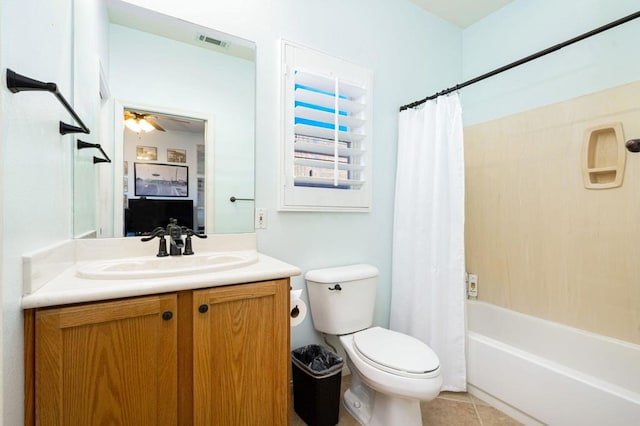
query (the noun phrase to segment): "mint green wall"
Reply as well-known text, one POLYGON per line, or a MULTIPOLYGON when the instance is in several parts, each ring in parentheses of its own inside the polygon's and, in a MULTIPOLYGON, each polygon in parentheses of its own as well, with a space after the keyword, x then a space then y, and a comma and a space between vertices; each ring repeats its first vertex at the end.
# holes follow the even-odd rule
MULTIPOLYGON (((465 125, 470 125, 568 99, 637 80, 640 76, 640 56, 638 48, 640 37, 640 18, 562 49, 549 55, 461 90, 465 125)), ((467 80, 579 35, 640 10, 640 3, 636 0, 564 0, 517 0, 463 31, 463 79, 467 80)))
POLYGON ((69 115, 51 93, 37 92, 25 92, 13 94, 6 88, 6 68, 35 79, 57 83, 60 92, 72 103, 72 0, 60 0, 45 2, 38 0, 3 0, 0 4, 0 114, 1 118, 0 135, 0 252, 0 293, 2 308, 0 322, 2 329, 1 371, 2 399, 0 424, 19 425, 23 423, 23 351, 21 298, 22 294, 22 254, 70 238, 72 231, 72 168, 73 152, 71 135, 61 136, 58 131, 59 120, 73 123, 69 115))
MULTIPOLYGON (((305 272, 311 269, 363 262, 374 264, 381 270, 375 318, 377 324, 387 324, 389 311, 392 220, 393 211, 398 107, 455 81, 460 77, 461 61, 461 31, 456 27, 430 15, 407 1, 369 0, 330 0, 320 1, 278 0, 270 1, 250 0, 239 3, 233 0, 217 1, 212 4, 188 0, 179 3, 169 0, 131 0, 132 3, 255 41, 257 46, 256 139, 256 207, 267 209, 268 229, 257 230, 258 246, 260 251, 300 267, 305 272), (372 69, 374 74, 373 101, 373 207, 371 213, 323 213, 277 212, 281 121, 280 106, 280 39, 289 40, 372 69), (343 27, 330 23, 338 16, 342 16, 343 27)), ((292 330, 292 347, 318 340, 309 317, 302 325, 292 330)), ((303 277, 295 277, 292 282, 294 288, 305 288, 303 277)))
MULTIPOLYGON (((370 0, 327 0, 319 1, 283 0, 221 0, 213 1, 138 0, 130 2, 255 41, 257 45, 256 184, 256 206, 268 209, 268 229, 258 231, 259 250, 307 270, 315 268, 358 262, 373 263, 381 270, 376 322, 385 325, 388 319, 391 243, 398 107, 459 80, 461 67, 461 30, 423 11, 408 1, 370 0), (374 185, 372 212, 367 214, 277 213, 280 136, 280 101, 279 70, 281 37, 371 68, 374 73, 373 149, 374 185), (337 16, 341 18, 343 29, 330 22, 337 16)), ((20 302, 22 291, 22 254, 68 239, 73 233, 72 196, 72 135, 61 137, 57 132, 57 121, 70 119, 51 94, 35 93, 12 94, 4 87, 0 92, 0 163, 0 229, 2 326, 2 411, 0 424, 12 425, 23 424, 22 325, 20 302)), ((69 93, 72 86, 72 0, 0 0, 0 63, 3 81, 6 66, 32 77, 59 83, 62 93, 69 93)), ((318 339, 309 321, 292 331, 292 346, 309 343, 318 339)), ((303 278, 293 279, 294 288, 304 287, 303 278)))

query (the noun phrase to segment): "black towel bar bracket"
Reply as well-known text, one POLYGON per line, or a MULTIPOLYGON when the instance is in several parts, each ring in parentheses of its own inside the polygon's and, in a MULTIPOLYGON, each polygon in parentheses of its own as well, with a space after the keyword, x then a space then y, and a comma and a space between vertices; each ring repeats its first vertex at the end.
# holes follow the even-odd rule
POLYGON ((104 157, 105 158, 101 158, 94 156, 93 159, 93 164, 100 163, 111 163, 111 160, 102 148, 100 144, 96 144, 83 141, 79 139, 77 141, 77 150, 88 148, 95 148, 99 150, 104 157))
POLYGON ((61 134, 74 133, 85 133, 89 135, 90 131, 59 91, 56 83, 39 81, 17 73, 7 67, 6 72, 6 83, 9 90, 13 93, 17 93, 23 91, 44 91, 52 93, 71 115, 80 126, 78 127, 60 122, 59 130, 61 134))
POLYGON ((83 128, 69 124, 60 121, 59 126, 59 131, 61 135, 64 135, 70 133, 86 133, 83 128))

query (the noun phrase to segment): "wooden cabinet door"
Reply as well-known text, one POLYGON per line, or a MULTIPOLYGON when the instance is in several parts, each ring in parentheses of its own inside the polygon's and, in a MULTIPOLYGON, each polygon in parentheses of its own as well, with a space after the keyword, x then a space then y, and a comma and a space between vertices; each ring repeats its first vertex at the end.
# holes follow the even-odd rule
POLYGON ((174 294, 152 296, 67 307, 40 310, 36 312, 35 366, 36 396, 36 425, 53 425, 132 425, 177 425, 177 298, 174 294))
POLYGON ((193 291, 193 334, 194 426, 222 425, 234 426, 247 425, 289 425, 289 279, 193 291))

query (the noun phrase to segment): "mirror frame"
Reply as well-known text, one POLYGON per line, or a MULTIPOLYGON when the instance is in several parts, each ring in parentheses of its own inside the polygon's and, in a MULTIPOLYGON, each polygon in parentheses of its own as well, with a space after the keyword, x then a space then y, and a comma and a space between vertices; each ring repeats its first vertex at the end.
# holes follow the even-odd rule
POLYGON ((123 187, 124 171, 124 109, 143 110, 160 114, 187 117, 205 121, 205 132, 204 136, 205 150, 205 200, 204 204, 205 226, 205 234, 214 234, 214 229, 215 172, 214 168, 215 152, 215 115, 196 111, 189 111, 167 107, 132 102, 115 99, 114 104, 114 172, 113 231, 114 237, 124 237, 124 191, 123 187))

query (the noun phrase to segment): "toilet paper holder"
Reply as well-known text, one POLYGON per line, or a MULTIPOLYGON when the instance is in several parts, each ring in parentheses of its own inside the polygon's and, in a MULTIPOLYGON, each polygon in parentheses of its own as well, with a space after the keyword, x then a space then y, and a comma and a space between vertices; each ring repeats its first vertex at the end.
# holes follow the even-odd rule
POLYGON ((303 290, 300 289, 296 290, 290 290, 290 316, 291 326, 294 327, 302 323, 306 317, 307 311, 307 307, 305 303, 301 298, 303 290))
MULTIPOLYGON (((297 304, 296 306, 294 306, 290 313, 292 319, 293 318, 297 318, 300 313, 300 307, 299 309, 297 304)), ((293 291, 293 287, 289 286, 289 291, 293 291)))
POLYGON ((290 315, 293 318, 297 318, 300 313, 300 308, 299 310, 297 303, 294 308, 291 310, 290 315))

